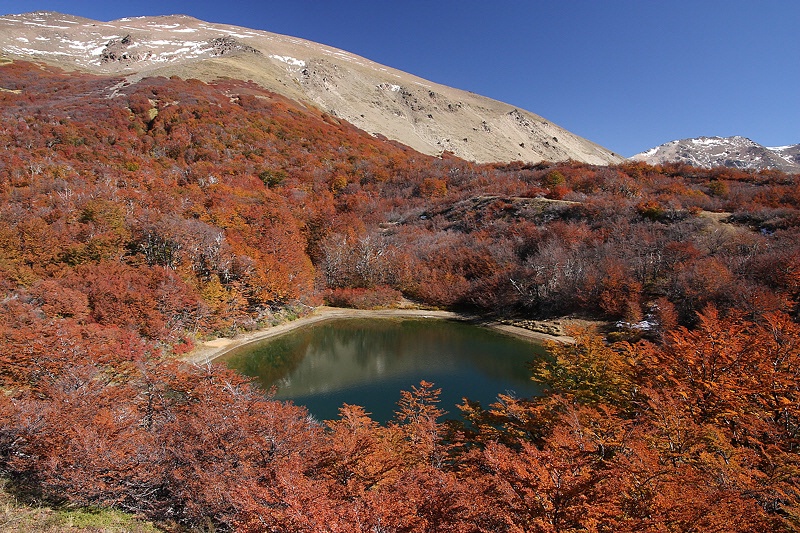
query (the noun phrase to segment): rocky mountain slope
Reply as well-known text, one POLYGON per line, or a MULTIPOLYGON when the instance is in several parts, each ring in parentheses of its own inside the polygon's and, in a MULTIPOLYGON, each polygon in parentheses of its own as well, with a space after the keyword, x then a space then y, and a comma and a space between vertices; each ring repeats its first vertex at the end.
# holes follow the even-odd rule
POLYGON ((790 173, 800 173, 800 144, 778 147, 765 147, 745 137, 735 136, 726 138, 718 137, 701 137, 672 141, 632 156, 631 160, 643 161, 653 165, 670 162, 680 162, 696 166, 709 168, 717 166, 724 166, 742 169, 760 170, 765 169, 775 169, 790 173))
POLYGON ((466 159, 481 162, 520 160, 533 162, 542 160, 561 161, 570 159, 596 164, 619 163, 623 158, 534 114, 473 93, 440 85, 331 47, 288 36, 227 25, 209 23, 181 15, 137 18, 103 22, 50 12, 0 16, 0 56, 34 60, 103 75, 124 76, 129 83, 147 76, 173 76, 208 80, 225 77, 254 81, 263 87, 349 121, 365 131, 402 142, 423 153, 438 155, 446 150, 466 159))

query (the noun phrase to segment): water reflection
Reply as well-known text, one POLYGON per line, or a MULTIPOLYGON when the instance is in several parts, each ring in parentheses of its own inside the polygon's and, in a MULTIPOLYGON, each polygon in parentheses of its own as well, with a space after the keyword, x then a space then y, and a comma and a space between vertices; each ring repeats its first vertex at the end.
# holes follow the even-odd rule
POLYGON ((530 380, 526 363, 544 352, 540 346, 486 329, 458 322, 426 319, 339 319, 292 331, 280 337, 244 346, 225 356, 224 363, 245 375, 254 376, 265 389, 275 384, 278 399, 290 399, 309 408, 310 412, 321 419, 334 419, 342 403, 361 404, 381 422, 391 419, 401 390, 408 390, 424 378, 442 388, 442 407, 456 417, 456 406, 465 396, 488 405, 500 393, 513 390, 519 397, 540 394, 540 386, 530 380))

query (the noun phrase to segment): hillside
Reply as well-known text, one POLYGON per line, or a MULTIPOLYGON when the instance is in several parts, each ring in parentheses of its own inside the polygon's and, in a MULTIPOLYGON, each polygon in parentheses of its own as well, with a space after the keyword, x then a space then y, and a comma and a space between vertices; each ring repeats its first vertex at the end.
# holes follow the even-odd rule
POLYGON ((110 76, 119 76, 131 83, 146 76, 196 78, 207 81, 223 78, 250 80, 271 91, 315 107, 331 115, 343 119, 368 132, 396 140, 426 154, 438 155, 447 150, 459 157, 478 162, 522 160, 531 162, 572 160, 596 164, 618 163, 623 159, 608 150, 575 135, 537 115, 476 94, 440 85, 331 47, 284 35, 206 22, 182 15, 125 19, 108 22, 94 21, 48 11, 0 17, 0 53, 10 58, 33 59, 66 68, 110 76))
POLYGON ((652 165, 667 163, 679 163, 707 168, 721 166, 745 170, 765 170, 772 169, 792 173, 800 173, 800 144, 780 147, 765 147, 745 137, 735 136, 726 138, 716 137, 702 137, 672 141, 632 156, 629 160, 646 162, 652 165))

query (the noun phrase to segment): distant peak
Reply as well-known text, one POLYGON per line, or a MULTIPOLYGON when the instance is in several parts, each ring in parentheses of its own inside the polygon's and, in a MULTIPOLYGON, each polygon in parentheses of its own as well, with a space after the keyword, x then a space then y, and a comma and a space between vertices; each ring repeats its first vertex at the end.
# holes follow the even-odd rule
POLYGON ((637 161, 643 161, 653 165, 667 163, 681 163, 708 168, 720 166, 749 170, 775 169, 790 173, 800 173, 800 144, 777 147, 765 147, 747 137, 738 135, 729 137, 705 136, 671 141, 647 150, 628 158, 637 161))

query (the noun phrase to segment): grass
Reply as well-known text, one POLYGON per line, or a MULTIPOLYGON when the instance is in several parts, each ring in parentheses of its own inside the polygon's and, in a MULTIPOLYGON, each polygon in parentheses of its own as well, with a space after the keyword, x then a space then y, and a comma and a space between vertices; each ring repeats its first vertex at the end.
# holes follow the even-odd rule
POLYGON ((78 533, 157 533, 162 531, 149 522, 139 519, 132 515, 114 509, 93 509, 89 508, 71 509, 50 508, 41 504, 22 502, 8 490, 8 481, 0 478, 0 531, 7 533, 59 533, 63 532, 78 533))

